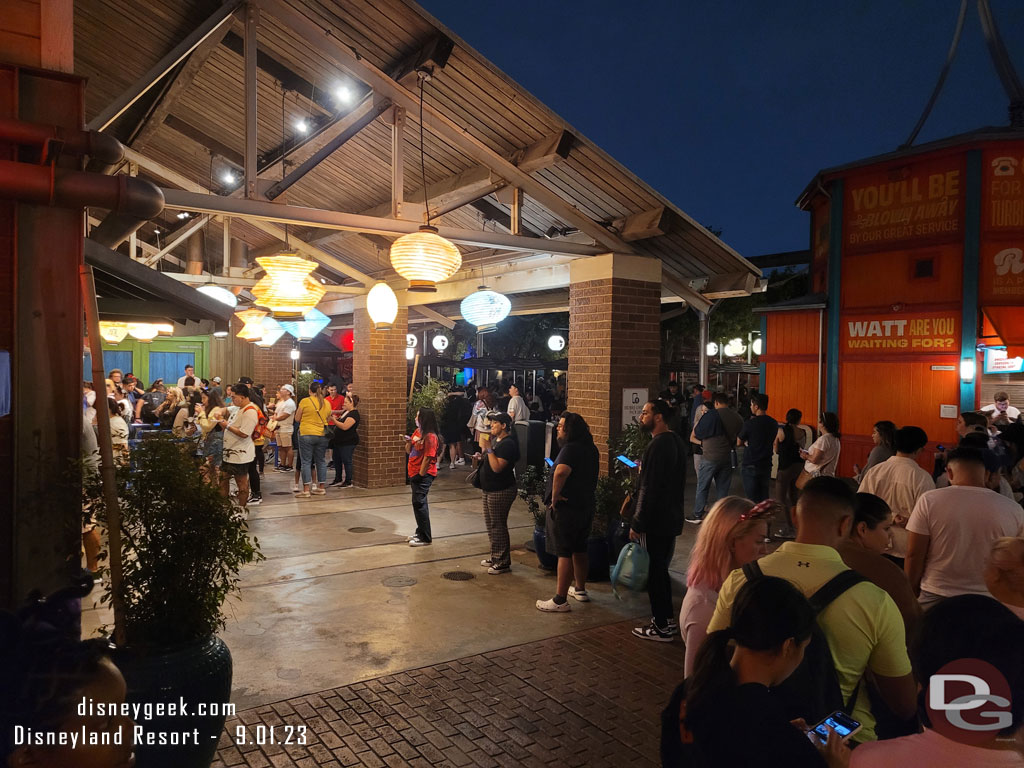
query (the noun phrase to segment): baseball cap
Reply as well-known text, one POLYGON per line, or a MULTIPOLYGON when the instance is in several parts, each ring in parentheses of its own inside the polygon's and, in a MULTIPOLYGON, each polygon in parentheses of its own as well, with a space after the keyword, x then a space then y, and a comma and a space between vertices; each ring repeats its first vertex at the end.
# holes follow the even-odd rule
POLYGON ((214 376, 212 380, 213 383, 220 384, 222 380, 220 376, 214 376))
POLYGON ((286 384, 282 386, 282 388, 288 390, 293 396, 295 395, 295 391, 294 387, 290 384, 286 384))

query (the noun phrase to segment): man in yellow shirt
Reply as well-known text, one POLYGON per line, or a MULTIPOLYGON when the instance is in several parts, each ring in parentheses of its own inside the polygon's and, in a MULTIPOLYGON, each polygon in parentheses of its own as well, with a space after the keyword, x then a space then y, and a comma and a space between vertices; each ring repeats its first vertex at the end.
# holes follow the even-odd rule
MULTIPOLYGON (((849 588, 827 606, 817 619, 830 649, 843 698, 848 701, 867 671, 872 672, 872 681, 895 716, 909 720, 916 712, 916 687, 905 643, 905 629, 901 615, 890 596, 872 583, 864 581, 849 588)), ((796 507, 797 536, 795 541, 784 543, 776 552, 757 561, 763 574, 788 579, 808 597, 840 572, 848 570, 835 547, 849 535, 853 520, 854 494, 841 479, 829 477, 811 479, 804 488, 796 507)), ((746 579, 741 569, 730 574, 719 593, 716 609, 708 628, 708 633, 729 627, 733 600, 746 579)), ((852 717, 863 724, 854 741, 875 741, 875 719, 871 712, 866 682, 860 686, 852 717)))

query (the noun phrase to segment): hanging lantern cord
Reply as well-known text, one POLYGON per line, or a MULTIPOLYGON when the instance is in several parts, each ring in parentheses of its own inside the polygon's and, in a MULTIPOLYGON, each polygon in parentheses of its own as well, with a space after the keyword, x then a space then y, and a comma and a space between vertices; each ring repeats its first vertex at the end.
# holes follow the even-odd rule
POLYGON ((429 73, 424 70, 418 70, 419 92, 419 133, 421 176, 422 180, 426 221, 427 226, 431 226, 431 216, 425 170, 424 127, 424 92, 426 79, 429 79, 429 73))

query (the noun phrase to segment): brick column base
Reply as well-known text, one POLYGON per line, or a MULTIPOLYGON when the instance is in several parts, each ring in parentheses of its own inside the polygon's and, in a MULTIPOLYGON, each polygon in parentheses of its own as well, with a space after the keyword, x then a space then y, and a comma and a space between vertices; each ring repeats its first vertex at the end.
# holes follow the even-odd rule
MULTIPOLYGON (((251 376, 255 384, 264 384, 266 387, 265 394, 276 397, 276 390, 285 384, 292 384, 293 361, 289 358, 293 340, 290 335, 285 335, 270 347, 261 347, 253 345, 253 364, 251 376)), ((238 375, 245 375, 243 371, 238 375)))
POLYGON ((614 254, 575 262, 571 273, 568 390, 568 410, 582 414, 589 425, 602 457, 602 474, 610 469, 607 440, 622 431, 622 393, 624 388, 646 387, 651 397, 657 396, 660 369, 660 322, 661 306, 660 263, 652 259, 614 254))
POLYGON ((354 455, 354 481, 357 486, 373 488, 404 484, 406 475, 404 445, 400 436, 406 432, 406 413, 408 377, 408 362, 405 356, 408 309, 403 307, 399 311, 391 331, 375 331, 366 309, 354 310, 353 384, 355 393, 360 397, 359 445, 354 455))

